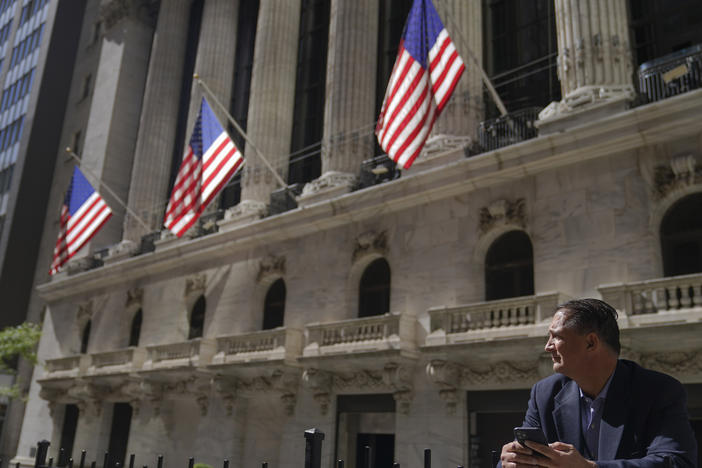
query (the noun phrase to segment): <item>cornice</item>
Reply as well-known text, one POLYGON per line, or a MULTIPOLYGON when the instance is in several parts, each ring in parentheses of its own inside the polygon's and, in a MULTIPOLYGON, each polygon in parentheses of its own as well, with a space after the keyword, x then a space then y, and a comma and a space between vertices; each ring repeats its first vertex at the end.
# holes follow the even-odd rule
POLYGON ((229 255, 318 232, 405 209, 416 205, 462 195, 482 188, 505 183, 552 169, 674 139, 680 136, 698 134, 702 93, 702 89, 633 109, 557 133, 544 136, 413 174, 410 170, 400 179, 302 207, 282 214, 261 219, 237 228, 212 234, 74 275, 56 279, 37 288, 41 297, 49 302, 90 294, 159 274, 181 275, 183 270, 196 271, 226 263, 229 255))

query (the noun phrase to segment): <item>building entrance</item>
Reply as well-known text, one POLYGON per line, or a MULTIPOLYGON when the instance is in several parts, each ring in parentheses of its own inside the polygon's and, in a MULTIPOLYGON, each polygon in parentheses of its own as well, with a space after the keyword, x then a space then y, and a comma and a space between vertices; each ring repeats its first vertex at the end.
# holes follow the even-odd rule
POLYGON ((380 468, 392 466, 395 459, 395 402, 390 394, 376 394, 374 395, 349 395, 339 396, 337 402, 337 420, 336 459, 343 459, 347 468, 354 468, 363 466, 366 455, 365 447, 370 447, 370 468, 380 468))

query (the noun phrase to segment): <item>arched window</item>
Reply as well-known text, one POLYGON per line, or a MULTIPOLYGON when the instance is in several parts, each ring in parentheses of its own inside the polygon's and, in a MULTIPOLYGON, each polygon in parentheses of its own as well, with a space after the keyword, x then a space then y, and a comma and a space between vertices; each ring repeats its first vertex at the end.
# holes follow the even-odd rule
POLYGON ((531 242, 527 234, 522 231, 515 230, 504 234, 494 241, 488 250, 486 257, 485 272, 485 300, 493 300, 530 295, 534 295, 533 262, 533 252, 531 242))
POLYGON ((188 339, 199 338, 203 336, 206 305, 206 302, 204 296, 200 296, 197 300, 192 308, 190 318, 190 325, 188 339))
POLYGON ((283 279, 278 279, 270 287, 266 295, 264 304, 263 325, 264 330, 283 326, 284 320, 284 314, 286 294, 286 287, 283 279))
POLYGON ((85 325, 83 329, 81 340, 81 344, 80 353, 83 354, 87 353, 91 330, 91 321, 89 320, 85 325))
POLYGON ((391 274, 388 262, 384 259, 380 258, 372 262, 365 270, 360 280, 359 295, 359 308, 358 317, 364 317, 384 314, 389 312, 390 308, 390 286, 391 274))
POLYGON ((138 346, 139 342, 142 320, 142 308, 138 309, 133 318, 130 331, 130 336, 128 346, 134 346, 134 347, 138 346))
POLYGON ((660 232, 663 262, 664 276, 672 276, 702 272, 702 192, 688 196, 678 201, 668 210, 663 219, 660 232))

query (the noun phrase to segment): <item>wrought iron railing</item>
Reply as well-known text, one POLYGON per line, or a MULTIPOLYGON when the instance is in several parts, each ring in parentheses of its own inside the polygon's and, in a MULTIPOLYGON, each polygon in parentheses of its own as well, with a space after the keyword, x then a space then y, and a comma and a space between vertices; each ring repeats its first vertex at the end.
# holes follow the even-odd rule
POLYGON ((639 89, 642 101, 648 103, 653 102, 684 93, 702 87, 702 43, 673 53, 641 64, 639 68, 639 89))
POLYGON ((481 122, 478 129, 479 144, 481 149, 485 151, 490 151, 530 139, 536 137, 538 133, 534 124, 538 119, 538 115, 542 108, 531 107, 509 113, 503 116, 481 122))

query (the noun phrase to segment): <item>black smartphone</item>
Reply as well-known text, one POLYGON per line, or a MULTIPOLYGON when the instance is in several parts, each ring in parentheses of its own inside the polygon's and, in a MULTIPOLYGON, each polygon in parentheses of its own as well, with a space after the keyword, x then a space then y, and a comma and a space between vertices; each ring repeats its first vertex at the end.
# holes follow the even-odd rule
POLYGON ((537 427, 517 427, 513 429, 515 438, 522 446, 526 447, 524 442, 527 440, 531 441, 545 445, 548 445, 546 438, 541 429, 537 427))

